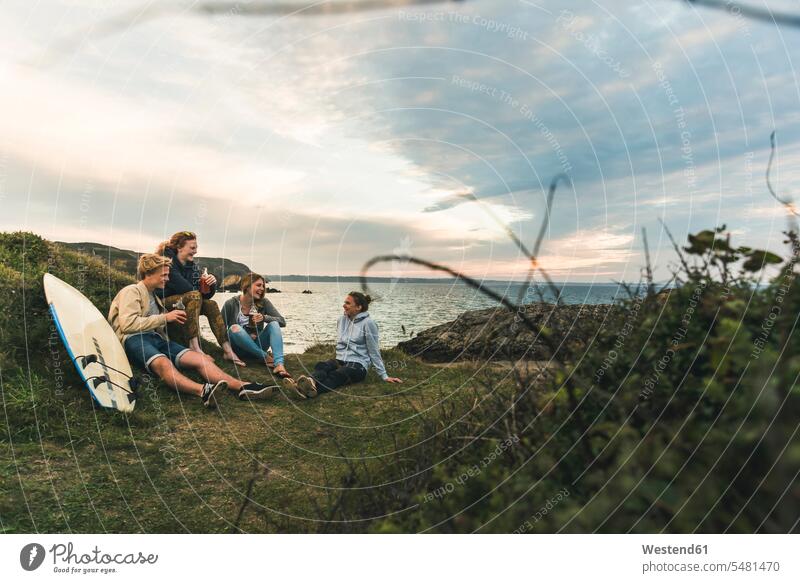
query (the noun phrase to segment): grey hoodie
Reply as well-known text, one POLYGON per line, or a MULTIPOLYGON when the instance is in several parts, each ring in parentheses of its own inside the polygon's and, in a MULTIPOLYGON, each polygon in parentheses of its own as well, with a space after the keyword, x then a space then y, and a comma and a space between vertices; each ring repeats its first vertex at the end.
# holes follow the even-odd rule
POLYGON ((377 373, 384 381, 388 376, 379 351, 379 332, 376 324, 370 317, 368 311, 357 314, 351 321, 346 315, 341 315, 337 321, 338 339, 336 346, 336 359, 346 362, 356 362, 362 365, 368 371, 370 364, 374 365, 377 373))

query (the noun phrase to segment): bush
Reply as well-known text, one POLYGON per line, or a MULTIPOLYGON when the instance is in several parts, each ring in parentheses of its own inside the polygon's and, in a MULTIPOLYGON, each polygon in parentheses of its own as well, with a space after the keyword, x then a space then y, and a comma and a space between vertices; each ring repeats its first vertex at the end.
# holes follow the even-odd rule
POLYGON ((797 529, 800 495, 794 475, 800 459, 797 420, 800 409, 800 362, 796 316, 800 311, 800 283, 795 272, 799 246, 796 234, 788 233, 791 252, 785 260, 765 251, 732 247, 723 227, 690 236, 688 246, 677 250, 681 265, 674 272, 674 286, 657 294, 650 285, 646 294, 634 294, 608 316, 595 342, 577 352, 565 352, 556 373, 542 382, 538 372, 517 375, 509 386, 491 377, 462 397, 471 412, 463 418, 456 407, 440 407, 439 423, 428 424, 418 442, 399 444, 403 454, 383 468, 356 466, 345 480, 334 513, 323 518, 345 521, 324 529, 361 530, 365 520, 375 531, 498 532, 787 532, 797 529), (760 269, 769 264, 779 266, 779 274, 765 286, 757 286, 760 269))
POLYGON ((56 397, 59 387, 78 386, 82 384, 53 326, 43 288, 44 273, 51 273, 78 289, 92 301, 102 313, 107 313, 111 301, 119 289, 133 282, 133 277, 110 268, 99 259, 71 250, 64 246, 49 242, 31 232, 0 233, 0 373, 9 432, 26 431, 30 428, 33 402, 42 417, 38 417, 39 421, 47 418, 48 405, 54 405, 53 413, 63 417, 63 404, 56 397))

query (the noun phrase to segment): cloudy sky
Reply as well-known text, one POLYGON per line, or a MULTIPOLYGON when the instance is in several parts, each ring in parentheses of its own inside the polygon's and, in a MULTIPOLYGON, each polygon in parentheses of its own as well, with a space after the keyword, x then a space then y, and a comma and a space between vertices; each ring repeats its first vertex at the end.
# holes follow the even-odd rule
MULTIPOLYGON (((783 196, 800 196, 800 87, 791 56, 800 54, 800 32, 670 0, 528 2, 476 0, 362 12, 248 15, 245 8, 208 14, 191 2, 63 0, 44 3, 3 0, 0 9, 0 230, 27 229, 54 240, 99 242, 145 251, 176 230, 199 231, 201 254, 228 256, 269 274, 354 274, 374 254, 409 253, 453 266, 479 278, 520 277, 528 265, 495 218, 507 224, 526 242, 532 241, 544 214, 546 189, 554 175, 567 173, 573 184, 559 188, 541 260, 555 279, 565 281, 638 280, 643 262, 642 228, 646 228, 657 276, 665 280, 674 258, 660 220, 682 241, 688 233, 725 223, 738 243, 781 250, 786 219, 780 206, 768 196, 764 182, 771 130, 778 129, 779 152, 774 180, 783 196)), ((798 2, 750 2, 774 9, 798 10, 798 2)), ((408 267, 408 276, 436 275, 408 267)), ((397 274, 388 264, 373 274, 397 274)))

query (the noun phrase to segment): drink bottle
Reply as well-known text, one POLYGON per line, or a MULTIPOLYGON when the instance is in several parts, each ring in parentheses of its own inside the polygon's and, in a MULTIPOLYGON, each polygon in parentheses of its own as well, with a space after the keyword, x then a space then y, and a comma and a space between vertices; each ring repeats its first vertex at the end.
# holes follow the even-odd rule
POLYGON ((207 268, 204 268, 199 283, 199 287, 201 294, 206 294, 210 292, 210 287, 207 282, 208 272, 207 268))

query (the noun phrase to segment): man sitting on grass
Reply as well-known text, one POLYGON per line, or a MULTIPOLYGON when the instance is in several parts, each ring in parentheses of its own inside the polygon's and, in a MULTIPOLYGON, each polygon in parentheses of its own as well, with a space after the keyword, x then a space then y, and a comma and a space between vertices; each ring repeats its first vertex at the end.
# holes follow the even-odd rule
POLYGON ((243 382, 227 374, 216 366, 212 358, 205 354, 193 351, 167 338, 165 325, 172 321, 182 325, 186 320, 186 313, 180 309, 164 313, 164 307, 161 301, 153 292, 157 289, 163 289, 169 278, 170 259, 156 254, 143 254, 139 259, 137 271, 140 282, 124 287, 114 299, 111 305, 108 320, 122 343, 130 361, 154 374, 170 386, 181 392, 200 396, 205 407, 216 407, 218 398, 226 388, 236 392, 240 399, 264 398, 271 395, 274 388, 260 384, 243 382), (196 370, 206 382, 201 384, 190 379, 179 372, 179 368, 196 370))

